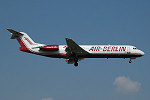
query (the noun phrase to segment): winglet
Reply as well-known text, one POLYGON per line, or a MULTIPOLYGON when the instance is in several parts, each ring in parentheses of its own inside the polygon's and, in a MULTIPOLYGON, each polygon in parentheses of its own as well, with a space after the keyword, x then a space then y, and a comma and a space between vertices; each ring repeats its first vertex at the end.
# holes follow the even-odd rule
POLYGON ((15 39, 15 37, 23 35, 22 33, 16 31, 11 29, 6 29, 10 32, 11 32, 12 35, 10 39, 15 39))

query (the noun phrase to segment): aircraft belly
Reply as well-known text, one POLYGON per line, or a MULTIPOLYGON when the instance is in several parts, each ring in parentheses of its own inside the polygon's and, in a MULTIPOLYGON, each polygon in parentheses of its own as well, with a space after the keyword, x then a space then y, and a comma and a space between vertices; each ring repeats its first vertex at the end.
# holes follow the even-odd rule
POLYGON ((36 52, 36 54, 48 57, 59 58, 65 58, 66 56, 66 52, 64 51, 58 50, 60 51, 42 51, 36 52))
MULTIPOLYGON (((82 58, 128 58, 135 57, 139 57, 142 55, 136 54, 132 54, 122 53, 118 54, 120 53, 91 53, 87 55, 83 55, 85 56, 82 58)), ((80 57, 82 57, 81 55, 80 57)))

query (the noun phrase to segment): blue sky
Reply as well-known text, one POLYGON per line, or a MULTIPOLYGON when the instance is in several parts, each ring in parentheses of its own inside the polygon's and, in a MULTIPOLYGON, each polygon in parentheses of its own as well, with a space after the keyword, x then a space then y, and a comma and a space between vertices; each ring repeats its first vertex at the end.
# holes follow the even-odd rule
POLYGON ((150 95, 150 54, 149 52, 150 48, 149 44, 150 42, 150 1, 148 0, 41 0, 0 0, 0 30, 1 36, 0 43, 1 47, 0 58, 0 100, 150 100, 150 95), (145 52, 145 56, 134 60, 132 64, 128 63, 129 59, 86 59, 80 62, 79 63, 79 67, 76 68, 72 65, 67 65, 64 59, 54 59, 31 54, 25 53, 19 51, 19 46, 16 40, 10 40, 11 35, 5 28, 11 28, 15 30, 25 32, 36 42, 48 44, 65 44, 65 37, 71 38, 79 44, 124 44, 133 45, 145 52))

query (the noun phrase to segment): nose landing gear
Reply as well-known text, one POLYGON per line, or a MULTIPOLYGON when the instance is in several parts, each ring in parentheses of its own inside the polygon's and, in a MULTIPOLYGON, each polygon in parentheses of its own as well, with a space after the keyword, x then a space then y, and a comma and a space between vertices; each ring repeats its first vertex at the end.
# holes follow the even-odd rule
POLYGON ((132 57, 131 59, 130 57, 129 63, 132 63, 132 59, 136 59, 136 57, 132 57))
POLYGON ((130 57, 129 63, 132 63, 132 61, 130 57))

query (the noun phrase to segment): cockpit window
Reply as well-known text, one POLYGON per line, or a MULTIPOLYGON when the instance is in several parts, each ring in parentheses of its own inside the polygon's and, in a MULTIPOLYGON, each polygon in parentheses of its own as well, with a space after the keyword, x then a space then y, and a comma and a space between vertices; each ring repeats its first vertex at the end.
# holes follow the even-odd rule
POLYGON ((137 49, 135 47, 132 49, 137 49))

